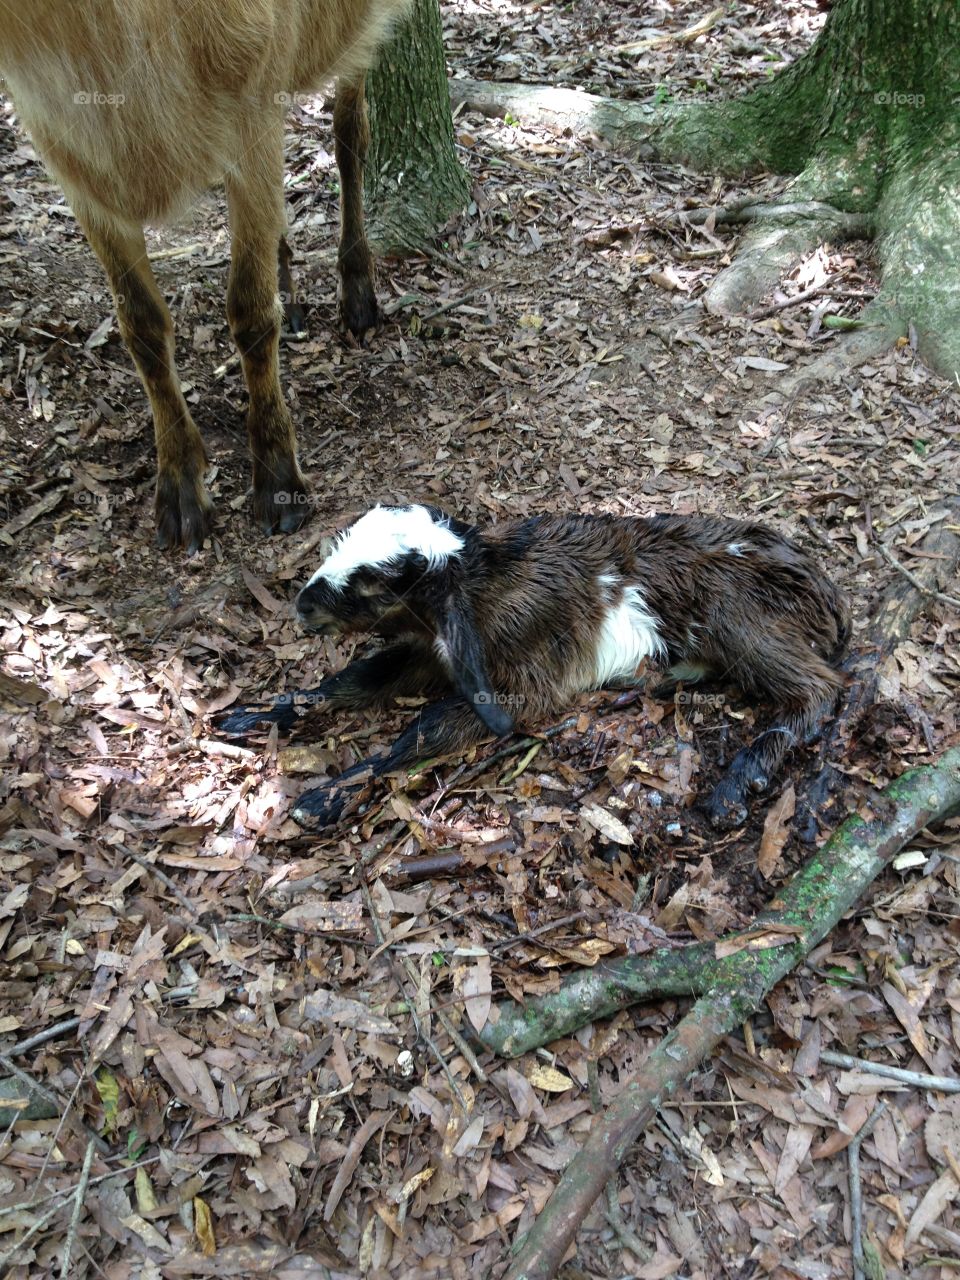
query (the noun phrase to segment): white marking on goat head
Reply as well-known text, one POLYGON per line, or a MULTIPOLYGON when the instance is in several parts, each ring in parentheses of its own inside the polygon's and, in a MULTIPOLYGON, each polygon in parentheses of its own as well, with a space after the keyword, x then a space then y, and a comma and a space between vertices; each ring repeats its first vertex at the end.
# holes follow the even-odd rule
POLYGON ((444 523, 436 520, 425 506, 417 504, 401 508, 376 506, 339 535, 331 551, 307 585, 323 580, 336 589, 342 588, 357 568, 383 566, 412 552, 422 555, 431 569, 437 567, 462 550, 465 542, 444 523))

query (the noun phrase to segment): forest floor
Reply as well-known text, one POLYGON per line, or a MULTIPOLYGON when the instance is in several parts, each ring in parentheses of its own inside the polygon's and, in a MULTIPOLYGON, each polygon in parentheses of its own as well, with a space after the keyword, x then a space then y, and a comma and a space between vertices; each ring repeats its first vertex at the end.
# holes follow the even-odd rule
MULTIPOLYGON (((576 726, 457 785, 466 763, 444 760, 378 786, 340 831, 304 835, 288 816, 292 797, 394 735, 406 713, 306 721, 295 738, 222 751, 210 716, 238 699, 311 684, 350 653, 298 633, 288 600, 317 564, 319 538, 371 504, 428 500, 476 522, 552 510, 623 513, 718 511, 769 521, 798 539, 853 596, 856 646, 896 571, 877 548, 887 545, 907 568, 960 472, 960 396, 902 347, 839 380, 784 398, 777 387, 838 337, 827 317, 856 315, 877 285, 869 243, 830 247, 802 262, 753 320, 711 319, 697 299, 734 250, 737 235, 691 225, 684 213, 743 195, 737 186, 461 111, 455 126, 474 201, 422 258, 380 263, 385 329, 362 350, 337 336, 333 252, 338 213, 328 105, 319 97, 290 117, 289 212, 310 337, 283 345, 282 367, 316 507, 301 535, 264 540, 250 522, 242 382, 223 314, 229 246, 222 198, 211 194, 175 228, 150 232, 156 270, 177 324, 179 370, 209 451, 218 522, 211 544, 192 560, 152 547, 153 442, 145 397, 120 339, 100 267, 8 111, 0 135, 0 947, 0 1042, 58 1101, 58 1115, 0 1131, 0 1272, 20 1231, 49 1213, 7 1274, 33 1278, 58 1272, 89 1129, 103 1135, 71 1253, 72 1277, 314 1275, 421 1280, 491 1276, 541 1207, 591 1123, 590 1062, 606 1103, 679 1016, 680 1001, 643 1006, 512 1063, 481 1055, 482 1081, 436 1017, 441 1011, 467 1032, 498 999, 553 990, 565 970, 661 943, 708 939, 748 921, 809 852, 788 826, 777 865, 757 869, 765 816, 813 767, 814 753, 800 750, 742 831, 716 836, 695 806, 760 709, 583 698, 576 726), (417 881, 402 860, 439 852, 458 869, 417 881), (23 1055, 18 1042, 77 1016, 80 1024, 23 1055), (404 1002, 413 1002, 444 1066, 417 1035, 404 1002)), ((960 981, 957 976, 960 827, 920 840, 919 866, 882 877, 873 894, 661 1113, 628 1157, 618 1182, 622 1218, 650 1255, 635 1256, 595 1207, 565 1277, 830 1277, 851 1274, 846 1146, 882 1091, 889 1105, 862 1153, 866 1235, 888 1276, 953 1277, 960 1253, 955 1183, 931 1154, 930 1131, 960 1123, 954 1103, 819 1061, 821 1047, 944 1075, 960 1070, 960 981)), ((444 17, 451 75, 570 84, 652 100, 749 86, 804 49, 824 16, 808 3, 737 5, 703 37, 627 53, 616 46, 689 27, 707 6, 450 0, 444 17)), ((960 617, 934 601, 884 668, 880 699, 854 736, 832 822, 885 781, 956 742, 960 617)))

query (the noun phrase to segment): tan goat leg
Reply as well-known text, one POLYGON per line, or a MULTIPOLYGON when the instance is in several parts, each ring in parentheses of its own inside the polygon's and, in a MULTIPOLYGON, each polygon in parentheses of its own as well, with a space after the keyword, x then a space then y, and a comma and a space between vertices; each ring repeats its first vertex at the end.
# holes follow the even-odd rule
POLYGON ((378 326, 380 315, 374 287, 374 262, 366 236, 363 205, 364 165, 370 136, 363 77, 356 83, 340 81, 337 86, 334 111, 334 131, 335 155, 340 177, 341 230, 338 257, 340 277, 340 315, 343 326, 358 339, 369 329, 378 326))
POLYGON ((240 150, 241 158, 225 181, 232 240, 230 276, 227 295, 227 317, 240 354, 249 397, 247 426, 252 461, 255 516, 265 533, 295 530, 309 515, 307 486, 297 462, 295 430, 279 384, 279 344, 281 313, 277 289, 277 247, 283 234, 283 143, 282 120, 272 121, 264 133, 262 117, 257 119, 240 150))
POLYGON ((281 300, 287 332, 294 337, 306 337, 307 329, 306 317, 303 305, 298 294, 296 277, 293 271, 293 254, 285 236, 281 236, 278 247, 278 281, 281 300))
POLYGON ((113 293, 121 334, 133 357, 148 395, 153 416, 158 465, 155 502, 156 538, 161 549, 183 544, 191 554, 200 548, 209 529, 212 506, 203 483, 206 460, 203 442, 182 394, 173 358, 174 334, 169 311, 159 291, 147 255, 142 228, 133 224, 106 222, 74 202, 75 214, 108 276, 113 293))

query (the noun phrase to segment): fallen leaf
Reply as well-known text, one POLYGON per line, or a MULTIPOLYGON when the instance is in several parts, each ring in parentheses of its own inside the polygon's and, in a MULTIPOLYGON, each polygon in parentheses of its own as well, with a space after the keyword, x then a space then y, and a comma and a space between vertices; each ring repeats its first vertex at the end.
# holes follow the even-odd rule
POLYGON ((794 785, 790 783, 768 810, 765 817, 758 858, 758 870, 765 879, 770 879, 776 870, 784 846, 789 836, 789 823, 795 813, 796 799, 794 785))

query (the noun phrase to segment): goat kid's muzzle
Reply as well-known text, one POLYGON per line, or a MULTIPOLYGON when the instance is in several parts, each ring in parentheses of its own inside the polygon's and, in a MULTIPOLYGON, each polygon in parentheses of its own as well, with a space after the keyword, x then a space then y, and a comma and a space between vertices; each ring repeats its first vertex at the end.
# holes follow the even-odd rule
POLYGON ((296 618, 302 629, 311 634, 320 635, 336 635, 342 630, 341 625, 313 595, 309 587, 303 589, 298 595, 295 602, 296 618))

